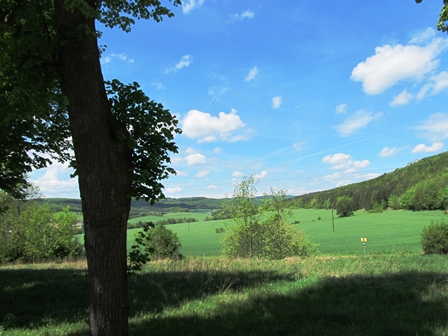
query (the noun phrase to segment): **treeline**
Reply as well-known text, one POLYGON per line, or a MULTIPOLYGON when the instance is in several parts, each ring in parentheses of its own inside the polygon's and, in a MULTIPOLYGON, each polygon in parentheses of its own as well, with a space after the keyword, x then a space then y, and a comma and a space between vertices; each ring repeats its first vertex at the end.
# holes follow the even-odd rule
POLYGON ((338 197, 345 196, 352 197, 355 209, 364 209, 368 211, 382 210, 388 208, 414 210, 443 210, 448 209, 448 152, 414 162, 403 168, 397 169, 393 172, 385 174, 374 179, 337 188, 331 190, 307 194, 289 200, 292 206, 306 208, 322 208, 327 209, 334 208, 338 197))
MULTIPOLYGON (((177 224, 184 223, 197 222, 198 220, 194 218, 190 217, 184 217, 182 218, 169 218, 162 220, 157 221, 153 224, 157 225, 164 225, 177 224)), ((138 228, 142 228, 143 227, 145 223, 141 221, 138 222, 134 224, 130 223, 128 223, 128 229, 138 228)))

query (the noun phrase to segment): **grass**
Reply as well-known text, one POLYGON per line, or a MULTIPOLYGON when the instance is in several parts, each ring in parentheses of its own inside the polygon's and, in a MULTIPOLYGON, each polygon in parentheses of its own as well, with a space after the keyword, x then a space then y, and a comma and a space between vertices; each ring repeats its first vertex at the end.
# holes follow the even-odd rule
MULTIPOLYGON (((130 320, 130 335, 162 335, 417 335, 443 335, 448 333, 448 259, 444 256, 396 255, 336 257, 331 256, 302 259, 291 258, 279 261, 245 260, 231 260, 219 257, 193 258, 175 262, 151 262, 141 274, 129 279, 130 320)), ((1 335, 87 335, 87 282, 85 264, 71 264, 25 265, 2 267, 0 271, 0 317, 3 321, 1 335)))
MULTIPOLYGON (((421 251, 420 236, 423 227, 429 225, 432 220, 440 221, 444 216, 442 211, 426 211, 416 212, 400 210, 396 211, 391 210, 380 213, 372 213, 357 211, 354 216, 345 218, 338 218, 334 212, 334 223, 335 231, 332 230, 332 217, 331 210, 316 210, 300 209, 292 212, 291 222, 300 221, 295 227, 299 230, 304 230, 315 242, 320 244, 322 254, 341 255, 362 255, 364 252, 360 237, 368 238, 366 249, 367 254, 411 252, 417 253, 421 251)), ((182 253, 187 256, 220 256, 222 247, 221 242, 222 234, 217 234, 215 229, 226 225, 226 221, 202 221, 198 222, 168 225, 170 229, 176 232, 182 243, 182 253)), ((128 247, 132 245, 134 234, 138 229, 128 230, 128 247)), ((142 219, 136 218, 136 222, 142 219)))
MULTIPOLYGON (((207 221, 170 225, 183 242, 182 252, 188 258, 174 262, 153 262, 146 266, 143 272, 129 279, 130 335, 234 335, 448 335, 448 260, 446 256, 421 256, 420 235, 421 229, 432 221, 440 221, 444 216, 442 212, 385 211, 379 214, 360 212, 349 218, 334 218, 335 232, 332 231, 331 210, 295 210, 291 221, 298 220, 297 229, 302 229, 321 245, 322 256, 303 259, 292 258, 276 261, 252 260, 231 260, 220 257, 222 234, 217 234, 214 229, 225 226, 225 221, 207 221), (363 255, 361 237, 367 237, 367 255, 363 255)), ((88 293, 85 262, 72 263, 31 265, 11 265, 0 267, 0 335, 86 335, 88 331, 88 293)), ((128 230, 129 244, 134 230, 128 230)))

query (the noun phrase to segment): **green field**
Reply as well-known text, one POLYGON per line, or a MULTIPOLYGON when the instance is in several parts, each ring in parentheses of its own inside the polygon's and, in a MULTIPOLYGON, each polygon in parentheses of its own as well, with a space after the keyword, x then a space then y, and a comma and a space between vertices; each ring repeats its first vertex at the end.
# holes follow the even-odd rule
MULTIPOLYGON (((413 252, 417 253, 421 251, 420 236, 423 227, 429 225, 431 221, 439 221, 445 218, 443 211, 426 211, 416 212, 401 210, 389 210, 382 213, 370 213, 358 210, 353 217, 339 218, 334 213, 334 233, 332 227, 332 210, 313 210, 301 209, 293 211, 291 222, 300 221, 295 227, 299 230, 304 230, 315 242, 320 244, 320 249, 323 254, 332 255, 362 255, 364 252, 360 237, 368 238, 366 249, 366 254, 380 254, 407 252, 413 252)), ((221 238, 226 233, 216 234, 216 228, 225 226, 225 221, 203 221, 207 214, 197 213, 180 213, 167 215, 162 217, 150 216, 133 219, 129 222, 148 221, 155 221, 172 217, 194 217, 202 221, 191 223, 174 224, 167 227, 176 232, 182 243, 182 253, 187 256, 217 256, 221 254, 221 238)), ((128 247, 132 243, 134 232, 139 229, 128 230, 128 247)))

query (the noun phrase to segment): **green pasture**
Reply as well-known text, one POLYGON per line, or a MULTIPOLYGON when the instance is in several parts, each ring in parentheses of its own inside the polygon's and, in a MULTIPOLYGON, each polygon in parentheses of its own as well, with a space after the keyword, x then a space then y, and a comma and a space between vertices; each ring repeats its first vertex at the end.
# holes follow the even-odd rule
POLYGON ((204 221, 207 216, 211 217, 210 213, 209 212, 211 211, 204 211, 206 210, 199 212, 183 212, 166 214, 162 216, 156 216, 152 215, 135 218, 129 220, 128 222, 133 224, 139 222, 139 221, 146 222, 156 222, 161 220, 165 220, 169 218, 175 218, 173 219, 184 218, 193 218, 199 221, 204 221))
MULTIPOLYGON (((364 237, 368 239, 366 247, 366 254, 382 254, 408 252, 418 253, 421 251, 420 236, 423 227, 429 225, 431 221, 442 221, 445 217, 442 211, 424 211, 416 212, 401 210, 389 210, 382 213, 370 213, 358 210, 353 217, 339 218, 334 211, 334 233, 332 226, 332 210, 315 210, 301 209, 292 211, 291 222, 300 221, 300 223, 295 225, 298 230, 304 230, 315 242, 320 244, 321 253, 328 255, 362 255, 364 251, 360 238, 364 237)), ((168 225, 170 229, 176 232, 182 243, 182 253, 187 256, 217 256, 221 254, 221 237, 227 233, 216 234, 215 228, 225 227, 225 221, 199 221, 199 222, 168 225)), ((194 215, 186 213, 177 213, 154 218, 162 219, 176 216, 181 217, 194 215)), ((134 234, 138 229, 128 230, 128 247, 132 244, 134 234)), ((130 222, 142 220, 143 221, 158 220, 148 216, 130 220, 130 222)), ((207 214, 195 213, 197 220, 202 216, 204 220, 207 214)))

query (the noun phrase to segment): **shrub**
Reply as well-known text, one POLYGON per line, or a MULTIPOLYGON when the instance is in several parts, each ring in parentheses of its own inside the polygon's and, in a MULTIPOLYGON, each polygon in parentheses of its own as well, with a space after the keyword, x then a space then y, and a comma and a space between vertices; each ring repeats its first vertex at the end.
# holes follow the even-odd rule
POLYGON ((347 217, 353 215, 355 209, 353 199, 350 197, 346 196, 342 196, 337 198, 336 205, 337 214, 341 217, 347 217))
POLYGON ((225 232, 225 231, 224 227, 220 227, 215 229, 216 233, 221 233, 225 232))
POLYGON ((144 264, 151 260, 155 260, 169 258, 176 259, 180 259, 183 257, 180 253, 181 243, 176 233, 175 233, 161 224, 155 225, 151 222, 144 223, 143 230, 136 233, 135 236, 135 242, 128 256, 129 261, 128 270, 128 274, 133 274, 136 272, 141 270, 144 264))
POLYGON ((318 215, 317 220, 320 221, 321 219, 320 215, 319 217, 318 215))
POLYGON ((421 234, 421 242, 424 254, 448 254, 448 223, 443 221, 441 222, 432 222, 428 227, 424 227, 421 234))

